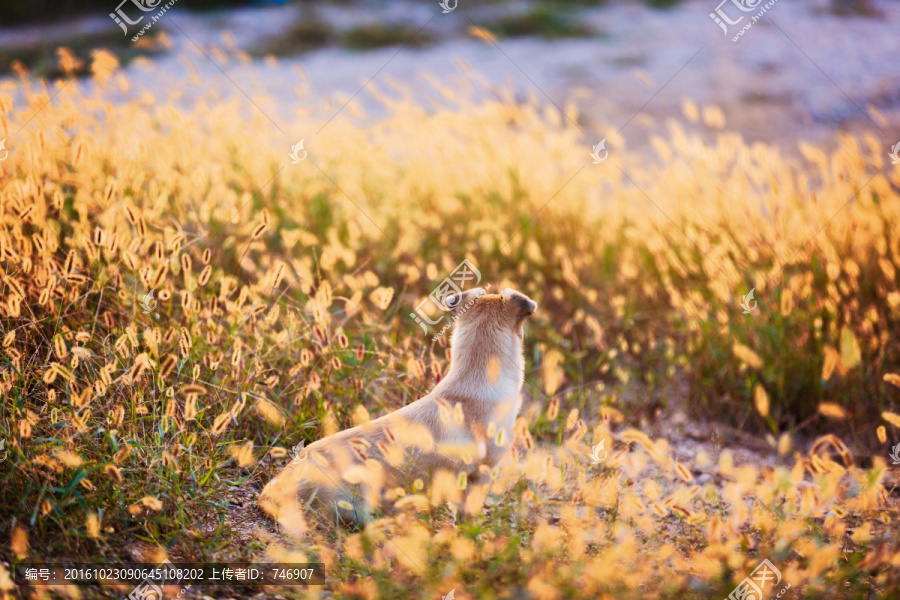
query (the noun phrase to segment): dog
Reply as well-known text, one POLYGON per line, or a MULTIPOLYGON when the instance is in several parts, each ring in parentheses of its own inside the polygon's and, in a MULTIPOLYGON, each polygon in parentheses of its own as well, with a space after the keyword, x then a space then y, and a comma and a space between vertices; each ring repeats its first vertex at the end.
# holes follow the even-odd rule
POLYGON ((260 508, 278 521, 295 519, 301 505, 327 518, 361 524, 370 519, 374 510, 383 503, 383 491, 426 481, 443 471, 459 477, 464 473, 468 484, 479 484, 508 451, 520 403, 524 374, 523 338, 525 320, 534 314, 538 305, 524 294, 506 287, 501 294, 488 294, 480 287, 447 297, 446 304, 453 312, 455 323, 451 341, 449 373, 424 397, 388 415, 314 442, 263 489, 258 502, 260 508))

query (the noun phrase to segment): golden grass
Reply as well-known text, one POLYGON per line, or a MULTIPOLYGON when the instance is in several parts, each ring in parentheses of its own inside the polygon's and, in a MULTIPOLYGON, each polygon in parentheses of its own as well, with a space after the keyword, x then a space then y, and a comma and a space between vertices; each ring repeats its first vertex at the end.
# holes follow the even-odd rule
MULTIPOLYGON (((0 476, 10 558, 161 556, 185 559, 267 556, 291 563, 313 558, 326 564, 330 590, 339 598, 435 597, 456 587, 456 598, 723 597, 765 557, 794 588, 817 594, 897 593, 896 502, 891 503, 884 449, 898 441, 897 391, 900 242, 899 170, 885 163, 885 146, 872 136, 844 137, 833 154, 802 144, 802 161, 725 132, 709 145, 672 120, 653 141, 654 161, 628 151, 625 138, 609 136, 610 159, 594 166, 588 156, 591 144, 556 109, 506 98, 477 102, 443 87, 433 109, 371 89, 388 112, 375 120, 353 103, 316 136, 326 110, 296 109, 289 131, 307 139, 308 160, 292 166, 288 141, 238 93, 226 99, 203 93, 202 83, 136 95, 110 55, 99 53, 91 81, 48 86, 24 80, 0 90, 0 128, 11 154, 0 167, 0 333, 2 340, 0 430, 9 454, 0 476), (467 256, 497 289, 511 284, 542 304, 527 340, 527 402, 511 442, 513 457, 482 491, 451 474, 394 494, 398 510, 358 532, 298 521, 299 545, 270 534, 236 536, 227 499, 260 486, 287 458, 285 449, 406 403, 429 388, 445 367, 445 338, 433 345, 407 315, 432 286, 467 256), (780 458, 769 466, 738 463, 730 450, 678 459, 666 440, 629 427, 631 409, 620 395, 672 397, 683 380, 703 412, 771 434, 780 458), (855 448, 873 450, 864 467, 791 448, 791 429, 803 418, 843 437, 856 433, 855 448), (609 463, 590 465, 590 445, 609 438, 609 463), (745 316, 737 302, 754 287, 759 310, 745 316), (156 307, 147 313, 140 304, 152 289, 156 307)), ((719 122, 722 114, 707 106, 702 113, 719 122)), ((10 597, 9 582, 0 574, 0 590, 10 597)))

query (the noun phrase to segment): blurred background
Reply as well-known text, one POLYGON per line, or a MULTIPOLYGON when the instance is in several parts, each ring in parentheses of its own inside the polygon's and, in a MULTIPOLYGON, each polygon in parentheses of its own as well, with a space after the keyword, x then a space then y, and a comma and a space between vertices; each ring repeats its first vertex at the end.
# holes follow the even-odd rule
MULTIPOLYGON (((617 130, 629 122, 629 141, 638 145, 653 133, 652 117, 680 116, 683 98, 719 107, 729 130, 741 132, 749 141, 777 142, 791 149, 799 138, 833 145, 833 132, 874 126, 871 108, 895 123, 900 105, 900 63, 897 59, 896 32, 900 3, 869 0, 795 0, 775 3, 767 16, 735 43, 709 17, 718 4, 712 0, 565 0, 557 2, 486 1, 459 4, 460 10, 441 15, 437 2, 314 2, 178 0, 174 19, 162 19, 135 42, 131 39, 143 24, 129 25, 127 35, 107 16, 118 7, 106 1, 6 3, 0 10, 0 74, 8 76, 18 60, 35 76, 60 76, 56 47, 69 47, 85 75, 92 49, 110 48, 126 67, 140 56, 156 63, 160 75, 134 82, 151 90, 160 84, 159 77, 201 76, 206 86, 250 86, 256 94, 268 93, 282 102, 271 110, 285 112, 293 88, 303 84, 319 94, 355 93, 369 77, 420 87, 428 76, 446 81, 470 68, 496 87, 525 96, 534 93, 559 105, 570 100, 578 104, 585 124, 617 130), (240 52, 244 59, 228 68, 229 81, 212 61, 198 59, 188 69, 179 54, 215 53, 220 50, 240 52), (484 40, 484 34, 502 41, 502 52, 484 40)), ((725 127, 722 119, 710 114, 701 125, 715 130, 725 127)), ((142 14, 130 0, 118 6, 134 20, 142 14)), ((718 6, 733 19, 742 14, 729 1, 718 6)))

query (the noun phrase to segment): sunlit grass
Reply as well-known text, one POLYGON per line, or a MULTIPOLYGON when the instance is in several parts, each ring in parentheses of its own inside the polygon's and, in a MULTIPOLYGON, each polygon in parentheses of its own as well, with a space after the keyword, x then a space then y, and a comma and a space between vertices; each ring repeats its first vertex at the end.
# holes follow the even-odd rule
POLYGON ((289 130, 307 138, 308 159, 290 165, 287 141, 242 97, 205 96, 200 81, 190 103, 183 90, 135 95, 111 56, 100 53, 93 64, 94 79, 49 89, 32 82, 5 84, 0 121, 11 155, 0 167, 0 228, 2 356, 0 430, 9 454, 0 471, 7 557, 54 557, 222 559, 263 555, 287 562, 322 561, 336 597, 435 597, 456 587, 456 598, 723 597, 765 557, 778 566, 785 581, 811 595, 847 584, 848 595, 897 592, 896 501, 891 504, 886 449, 897 442, 897 390, 883 376, 898 371, 900 232, 897 172, 877 139, 844 137, 833 155, 802 145, 803 161, 723 132, 712 145, 689 133, 692 120, 722 127, 721 110, 685 104, 686 125, 669 121, 653 141, 653 159, 628 151, 625 139, 609 136, 610 159, 591 165, 590 145, 573 125, 578 111, 501 99, 476 103, 444 88, 442 106, 431 109, 370 89, 388 111, 370 119, 356 102, 312 137, 333 110, 297 109, 289 130), (236 534, 235 497, 249 501, 286 459, 286 448, 350 425, 357 405, 376 416, 422 396, 446 369, 446 339, 433 345, 408 316, 418 301, 465 257, 498 289, 510 284, 540 302, 541 309, 526 336, 526 398, 509 459, 486 489, 459 490, 455 478, 425 489, 393 491, 402 508, 360 531, 308 520, 299 542, 264 530, 236 534), (772 437, 774 466, 739 463, 730 449, 678 458, 670 443, 634 428, 633 411, 654 399, 665 407, 681 392, 686 382, 696 416, 713 416, 772 437), (805 420, 872 453, 857 464, 793 447, 792 428, 805 420), (590 465, 590 446, 607 438, 608 464, 590 465), (752 287, 759 309, 744 315, 738 303, 752 287), (157 306, 148 313, 140 305, 152 289, 157 306))

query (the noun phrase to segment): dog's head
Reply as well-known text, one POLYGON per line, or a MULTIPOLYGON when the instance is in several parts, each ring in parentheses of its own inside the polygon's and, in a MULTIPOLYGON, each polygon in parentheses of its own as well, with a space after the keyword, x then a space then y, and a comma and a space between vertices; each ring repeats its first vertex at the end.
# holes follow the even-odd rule
POLYGON ((482 288, 474 288, 458 294, 453 294, 446 299, 446 305, 452 310, 460 330, 488 330, 513 332, 522 340, 524 321, 535 313, 538 304, 527 296, 510 288, 506 288, 499 294, 489 294, 482 288))

